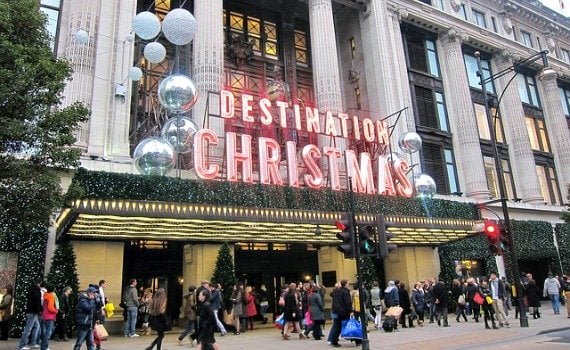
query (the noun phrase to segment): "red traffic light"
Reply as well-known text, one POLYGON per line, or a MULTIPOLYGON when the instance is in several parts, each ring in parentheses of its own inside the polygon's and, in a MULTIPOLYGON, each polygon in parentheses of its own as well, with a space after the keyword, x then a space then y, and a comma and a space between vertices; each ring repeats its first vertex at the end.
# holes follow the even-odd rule
POLYGON ((484 231, 483 231, 488 238, 495 240, 499 238, 500 233, 500 229, 497 222, 493 220, 485 220, 484 225, 484 231))
POLYGON ((337 220, 336 222, 335 220, 335 225, 339 230, 344 231, 349 227, 348 222, 349 221, 343 220, 337 220))

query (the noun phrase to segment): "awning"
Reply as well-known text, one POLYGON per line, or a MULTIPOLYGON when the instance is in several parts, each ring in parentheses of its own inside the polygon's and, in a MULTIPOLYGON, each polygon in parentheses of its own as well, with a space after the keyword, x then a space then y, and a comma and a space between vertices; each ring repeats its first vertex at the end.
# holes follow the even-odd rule
MULTIPOLYGON (((198 204, 121 200, 80 199, 75 201, 71 207, 64 209, 56 221, 57 238, 67 235, 74 239, 117 240, 171 240, 205 242, 253 242, 306 243, 316 245, 334 245, 340 243, 336 235, 339 231, 334 225, 335 221, 341 219, 342 213, 313 210, 297 210, 270 208, 233 207, 198 204)), ((386 221, 392 223, 388 231, 396 235, 389 242, 403 246, 434 246, 464 238, 475 233, 473 229, 475 220, 396 216, 386 215, 386 221)), ((376 215, 357 213, 356 218, 357 223, 373 223, 376 215)))

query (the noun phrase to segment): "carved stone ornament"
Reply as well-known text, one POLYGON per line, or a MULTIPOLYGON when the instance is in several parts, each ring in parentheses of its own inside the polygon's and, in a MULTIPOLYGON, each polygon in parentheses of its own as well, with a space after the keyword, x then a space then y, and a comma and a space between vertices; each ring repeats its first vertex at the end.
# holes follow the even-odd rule
POLYGON ((254 43, 250 41, 246 41, 244 37, 240 36, 234 36, 227 45, 227 55, 229 59, 234 61, 238 67, 252 60, 254 55, 253 47, 254 43))
POLYGON ((501 18, 502 16, 502 24, 504 29, 506 33, 510 35, 511 34, 513 30, 513 26, 509 13, 503 12, 501 18))
POLYGON ((349 80, 350 84, 354 84, 358 82, 360 78, 360 72, 357 70, 350 69, 349 72, 349 80))
POLYGON ((461 8, 462 2, 461 0, 450 0, 450 4, 453 9, 455 12, 459 12, 460 8, 461 8))

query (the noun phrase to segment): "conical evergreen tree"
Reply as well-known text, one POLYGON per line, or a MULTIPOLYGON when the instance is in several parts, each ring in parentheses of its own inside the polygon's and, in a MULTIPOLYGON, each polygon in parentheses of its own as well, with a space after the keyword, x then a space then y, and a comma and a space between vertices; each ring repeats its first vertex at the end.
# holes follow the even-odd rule
POLYGON ((373 281, 378 281, 378 274, 375 266, 373 261, 371 257, 361 257, 361 266, 362 280, 364 285, 367 289, 371 288, 373 281))
POLYGON ((235 274, 234 262, 233 257, 231 254, 229 246, 227 242, 225 242, 220 249, 217 258, 212 280, 213 283, 220 283, 223 289, 222 294, 224 305, 230 305, 230 299, 234 286, 237 281, 235 274))
POLYGON ((67 321, 68 333, 71 333, 74 326, 75 318, 75 312, 77 304, 77 299, 79 284, 76 261, 76 256, 74 252, 73 247, 69 241, 64 240, 57 245, 57 246, 52 257, 51 267, 46 277, 47 282, 55 286, 58 297, 60 296, 64 287, 69 286, 72 288, 73 292, 69 297, 69 301, 70 313, 67 317, 67 321))

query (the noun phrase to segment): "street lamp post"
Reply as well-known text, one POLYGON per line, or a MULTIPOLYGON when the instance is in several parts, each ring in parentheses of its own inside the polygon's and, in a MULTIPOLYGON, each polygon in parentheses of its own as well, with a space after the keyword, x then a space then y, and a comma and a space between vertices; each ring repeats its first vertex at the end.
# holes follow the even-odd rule
MULTIPOLYGON (((497 183, 499 188, 500 198, 504 221, 504 226, 511 256, 512 271, 516 288, 520 314, 520 327, 529 327, 524 301, 523 288, 518 263, 517 253, 515 249, 514 239, 509 214, 507 202, 507 196, 502 164, 499 154, 496 138, 496 129, 493 125, 493 120, 489 107, 486 84, 508 73, 525 64, 531 63, 539 59, 543 60, 544 69, 541 73, 541 77, 550 78, 553 73, 556 74, 553 70, 547 70, 548 65, 547 56, 548 51, 542 51, 520 62, 516 63, 511 67, 485 78, 483 72, 480 55, 480 52, 475 52, 478 70, 477 74, 479 77, 482 91, 487 122, 489 127, 490 134, 490 138, 497 177, 497 183)), ((508 88, 507 84, 503 92, 508 88)), ((512 78, 508 83, 512 82, 512 78)))

